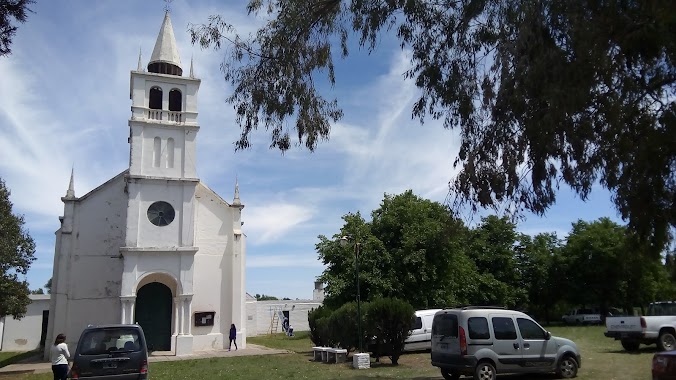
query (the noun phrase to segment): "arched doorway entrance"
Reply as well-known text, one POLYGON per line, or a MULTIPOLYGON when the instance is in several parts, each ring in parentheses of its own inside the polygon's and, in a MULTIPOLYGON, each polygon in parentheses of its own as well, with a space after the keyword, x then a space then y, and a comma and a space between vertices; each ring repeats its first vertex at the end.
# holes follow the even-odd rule
POLYGON ((165 285, 158 282, 152 282, 143 286, 138 290, 135 305, 135 318, 138 323, 143 329, 146 340, 149 350, 158 351, 171 351, 171 339, 172 303, 172 291, 165 285))

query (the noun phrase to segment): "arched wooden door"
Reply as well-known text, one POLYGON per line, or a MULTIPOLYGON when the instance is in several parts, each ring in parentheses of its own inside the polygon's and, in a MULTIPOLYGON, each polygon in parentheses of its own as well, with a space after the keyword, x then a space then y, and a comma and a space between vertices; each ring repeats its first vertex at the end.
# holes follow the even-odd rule
POLYGON ((164 284, 157 282, 152 282, 141 287, 137 294, 135 306, 135 318, 138 323, 143 329, 147 344, 149 350, 158 351, 171 351, 171 339, 172 303, 172 294, 170 289, 164 284))

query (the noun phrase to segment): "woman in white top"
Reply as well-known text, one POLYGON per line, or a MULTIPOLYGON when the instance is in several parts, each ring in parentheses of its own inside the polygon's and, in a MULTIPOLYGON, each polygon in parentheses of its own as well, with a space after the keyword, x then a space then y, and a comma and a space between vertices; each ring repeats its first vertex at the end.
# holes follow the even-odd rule
POLYGON ((52 363, 52 369, 54 376, 54 380, 67 380, 68 370, 68 360, 70 357, 70 355, 67 344, 65 342, 66 338, 65 334, 58 334, 56 338, 53 346, 51 346, 50 354, 50 358, 52 363))

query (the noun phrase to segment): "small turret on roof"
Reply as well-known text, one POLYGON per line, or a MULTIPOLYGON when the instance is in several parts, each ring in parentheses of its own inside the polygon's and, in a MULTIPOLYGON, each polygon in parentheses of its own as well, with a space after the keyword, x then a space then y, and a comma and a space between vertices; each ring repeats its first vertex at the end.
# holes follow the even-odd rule
POLYGON ((148 66, 148 72, 173 75, 182 76, 182 70, 179 53, 177 47, 173 29, 168 11, 167 10, 158 36, 148 66))
POLYGON ((239 194, 238 180, 236 180, 235 190, 234 197, 233 201, 232 206, 240 206, 242 205, 239 194))
POLYGON ((74 186, 74 168, 72 168, 71 171, 69 186, 65 196, 64 199, 75 199, 74 186))

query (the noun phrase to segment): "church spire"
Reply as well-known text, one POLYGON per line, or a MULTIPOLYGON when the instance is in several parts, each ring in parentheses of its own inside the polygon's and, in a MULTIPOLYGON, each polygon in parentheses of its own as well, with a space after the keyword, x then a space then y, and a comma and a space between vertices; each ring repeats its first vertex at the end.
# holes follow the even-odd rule
POLYGON ((232 205, 235 206, 240 206, 242 205, 239 194, 238 180, 236 178, 236 181, 234 197, 232 205))
POLYGON ((191 55, 190 68, 189 73, 189 77, 194 79, 193 61, 193 58, 191 55))
POLYGON ((154 73, 167 74, 171 75, 182 76, 182 69, 178 50, 168 9, 164 17, 148 66, 148 71, 154 73))
POLYGON ((74 168, 71 169, 71 173, 70 180, 68 190, 67 190, 65 198, 68 199, 75 199, 74 188, 74 168))
POLYGON ((142 60, 142 50, 140 46, 139 48, 139 55, 138 60, 137 71, 143 71, 142 60))

